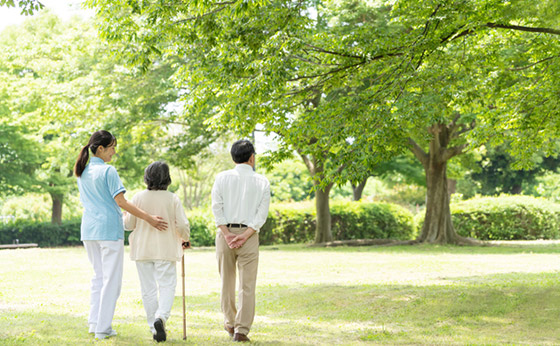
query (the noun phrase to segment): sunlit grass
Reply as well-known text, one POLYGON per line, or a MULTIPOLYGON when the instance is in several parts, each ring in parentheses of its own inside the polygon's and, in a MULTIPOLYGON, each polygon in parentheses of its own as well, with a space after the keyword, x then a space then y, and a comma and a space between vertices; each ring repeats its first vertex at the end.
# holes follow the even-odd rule
MULTIPOLYGON (((250 336, 255 343, 313 345, 376 343, 395 344, 560 344, 560 284, 557 279, 560 268, 560 245, 544 243, 537 245, 516 243, 494 247, 417 246, 317 249, 299 245, 262 247, 259 269, 257 296, 257 316, 250 336)), ((85 344, 95 342, 87 332, 87 316, 89 309, 89 284, 92 271, 83 247, 70 248, 11 250, 0 250, 0 344, 85 344)), ((219 310, 219 279, 213 248, 187 251, 187 344, 228 344, 232 341, 222 329, 222 316, 219 310)), ((153 343, 146 325, 134 263, 126 257, 123 289, 118 303, 113 326, 119 335, 100 344, 136 345, 153 343)), ((167 325, 169 332, 168 344, 182 343, 181 287, 179 282, 172 316, 167 325)))

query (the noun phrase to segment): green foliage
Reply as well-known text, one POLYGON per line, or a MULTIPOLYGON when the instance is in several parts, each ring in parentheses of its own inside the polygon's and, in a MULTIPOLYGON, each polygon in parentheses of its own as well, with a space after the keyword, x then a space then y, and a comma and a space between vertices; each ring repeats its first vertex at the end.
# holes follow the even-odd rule
POLYGON ((216 229, 213 216, 210 210, 196 209, 188 212, 187 215, 190 225, 190 239, 192 246, 214 246, 215 242, 216 229))
MULTIPOLYGON (((511 196, 503 195, 499 197, 486 197, 476 198, 451 204, 451 209, 453 224, 458 234, 462 236, 483 240, 523 240, 546 239, 560 239, 560 204, 555 203, 548 200, 526 196, 511 196)), ((419 224, 423 221, 424 215, 417 215, 415 221, 419 224)))
POLYGON ((309 172, 301 160, 292 159, 288 159, 277 165, 273 169, 267 170, 265 174, 271 185, 271 202, 297 202, 313 198, 313 184, 309 172))
POLYGON ((560 202, 560 174, 556 173, 550 173, 550 172, 542 176, 536 178, 536 183, 533 190, 531 192, 534 196, 546 198, 558 203, 560 202))
POLYGON ((313 241, 315 233, 315 209, 313 204, 309 202, 304 202, 300 203, 294 203, 270 205, 269 214, 266 222, 261 229, 259 235, 259 240, 261 244, 298 243, 308 243, 313 241))
POLYGON ((560 205, 543 199, 538 199, 527 196, 502 196, 493 198, 489 197, 470 200, 459 203, 452 206, 452 212, 453 222, 458 234, 483 240, 555 239, 560 238, 560 205))
POLYGON ((487 148, 486 152, 477 163, 478 167, 471 173, 468 176, 480 185, 479 193, 483 195, 496 195, 502 193, 511 194, 528 193, 537 176, 546 172, 555 171, 560 164, 560 160, 555 157, 545 157, 541 154, 535 154, 533 157, 533 167, 524 169, 516 169, 515 164, 516 160, 507 151, 506 146, 499 146, 491 148, 487 148))
POLYGON ((412 214, 404 208, 394 204, 384 203, 370 203, 340 202, 334 204, 331 209, 332 213, 332 225, 333 237, 338 240, 357 239, 392 239, 405 240, 412 239, 415 234, 415 228, 412 214))
MULTIPOLYGON (((0 206, 0 215, 8 217, 16 223, 39 223, 51 221, 52 203, 50 196, 43 193, 37 193, 27 193, 20 196, 12 196, 3 200, 0 206)), ((65 210, 64 219, 66 221, 80 218, 82 214, 82 208, 78 196, 74 194, 70 194, 63 201, 65 210)))
POLYGON ((75 245, 81 245, 80 232, 81 220, 64 221, 61 225, 55 225, 46 222, 40 223, 11 223, 0 225, 0 244, 13 244, 17 240, 21 243, 36 243, 41 247, 49 247, 75 245))
POLYGON ((17 7, 21 8, 21 15, 31 15, 35 12, 43 8, 44 6, 40 1, 36 0, 16 0, 18 1, 10 0, 0 0, 0 6, 13 7, 17 7))
MULTIPOLYGON (((335 240, 363 239, 367 238, 382 239, 413 239, 415 231, 412 214, 400 206, 384 203, 348 202, 334 202, 331 207, 332 227, 333 236, 335 240)), ((308 243, 313 241, 315 229, 315 208, 310 202, 304 203, 279 204, 271 206, 268 218, 259 235, 262 244, 294 243, 308 243)))

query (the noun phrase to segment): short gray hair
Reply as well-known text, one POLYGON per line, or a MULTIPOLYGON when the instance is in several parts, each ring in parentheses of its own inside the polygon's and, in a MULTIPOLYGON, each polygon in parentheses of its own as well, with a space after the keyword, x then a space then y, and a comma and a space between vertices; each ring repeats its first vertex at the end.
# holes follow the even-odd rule
POLYGON ((145 170, 144 177, 144 182, 146 183, 148 190, 167 190, 168 186, 171 184, 171 180, 169 170, 169 166, 164 162, 160 161, 156 161, 148 166, 145 170))

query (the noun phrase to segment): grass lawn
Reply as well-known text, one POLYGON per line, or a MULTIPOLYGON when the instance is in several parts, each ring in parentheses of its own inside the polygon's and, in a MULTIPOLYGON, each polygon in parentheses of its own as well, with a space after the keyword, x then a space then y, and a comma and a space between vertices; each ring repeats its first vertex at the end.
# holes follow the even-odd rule
MULTIPOLYGON (((374 343, 389 344, 560 344, 560 244, 542 242, 534 244, 505 244, 494 247, 474 247, 418 246, 317 249, 299 245, 289 246, 261 247, 257 293, 257 314, 250 337, 257 344, 325 345, 374 343)), ((0 344, 69 345, 96 343, 87 331, 87 317, 89 310, 89 287, 92 271, 83 247, 69 248, 0 250, 0 344)), ((187 251, 187 344, 230 344, 231 340, 222 327, 222 317, 219 306, 219 279, 214 250, 209 248, 187 251)), ((154 344, 145 321, 136 269, 126 253, 122 293, 117 304, 113 326, 119 336, 97 343, 123 345, 154 344)), ((168 344, 182 344, 181 287, 179 279, 174 307, 168 325, 168 344)))

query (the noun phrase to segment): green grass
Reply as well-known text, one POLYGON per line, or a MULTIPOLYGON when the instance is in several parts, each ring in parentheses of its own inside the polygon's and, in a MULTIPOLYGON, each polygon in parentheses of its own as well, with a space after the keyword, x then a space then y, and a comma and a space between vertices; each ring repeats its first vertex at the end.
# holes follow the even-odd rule
MULTIPOLYGON (((259 268, 256 318, 250 336, 255 344, 329 345, 340 344, 560 344, 560 245, 543 242, 537 245, 513 243, 496 247, 413 246, 316 249, 299 245, 262 247, 259 268)), ((0 250, 0 344, 69 345, 96 343, 87 332, 87 317, 89 309, 89 286, 92 270, 82 247, 73 248, 0 250)), ((219 279, 213 248, 187 251, 187 344, 230 344, 231 340, 222 329, 222 316, 219 310, 219 279)), ((136 270, 126 254, 122 294, 118 302, 113 325, 119 335, 98 344, 132 345, 153 344, 144 316, 136 270)), ((182 344, 181 287, 179 283, 171 318, 168 322, 168 344, 182 344)))

